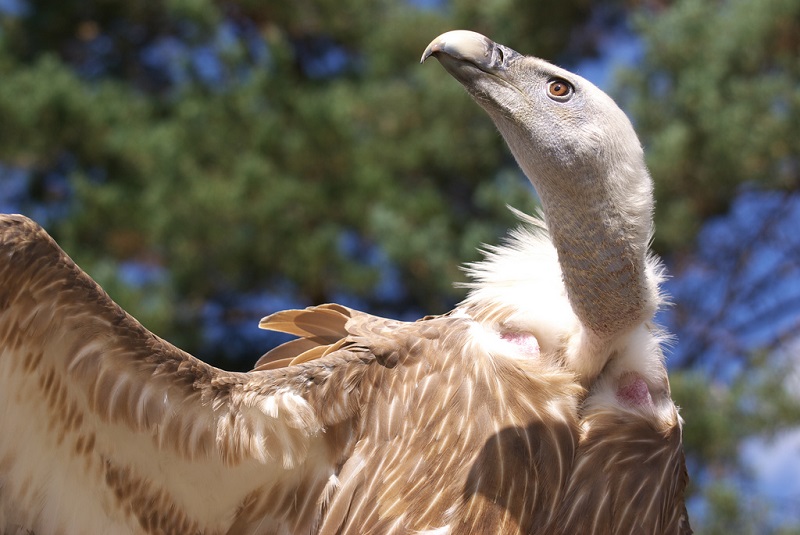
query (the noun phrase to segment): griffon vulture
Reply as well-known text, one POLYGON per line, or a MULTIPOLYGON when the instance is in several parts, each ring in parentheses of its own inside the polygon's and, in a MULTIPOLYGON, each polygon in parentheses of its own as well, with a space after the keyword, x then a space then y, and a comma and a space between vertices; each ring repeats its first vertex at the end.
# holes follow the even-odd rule
POLYGON ((536 58, 522 55, 475 32, 453 31, 435 38, 421 58, 435 57, 491 117, 541 198, 544 220, 526 215, 504 245, 489 249, 484 260, 470 266, 470 293, 450 314, 409 323, 384 319, 336 305, 280 312, 261 320, 261 327, 300 336, 264 356, 250 373, 232 373, 209 366, 149 332, 117 305, 35 223, 21 216, 0 217, 0 532, 7 534, 259 534, 690 534, 683 496, 687 480, 681 442, 681 420, 671 397, 661 349, 664 334, 652 321, 660 303, 661 267, 647 251, 652 229, 652 189, 641 146, 628 119, 607 95, 581 77, 536 58))

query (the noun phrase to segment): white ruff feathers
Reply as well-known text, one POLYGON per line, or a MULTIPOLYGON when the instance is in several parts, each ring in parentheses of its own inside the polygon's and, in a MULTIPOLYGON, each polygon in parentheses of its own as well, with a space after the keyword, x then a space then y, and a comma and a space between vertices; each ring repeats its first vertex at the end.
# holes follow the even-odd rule
MULTIPOLYGON (((468 265, 465 270, 472 281, 459 285, 470 289, 469 293, 458 309, 484 323, 493 324, 496 328, 527 332, 535 336, 545 357, 563 357, 567 364, 591 359, 609 363, 608 371, 593 388, 588 404, 619 407, 625 410, 655 410, 655 415, 662 423, 674 422, 677 416, 671 403, 638 409, 621 406, 616 397, 617 379, 624 373, 635 372, 646 378, 648 385, 659 391, 666 382, 661 346, 670 338, 648 318, 631 331, 622 335, 601 354, 581 352, 580 339, 584 329, 569 302, 556 250, 550 239, 546 225, 540 217, 531 216, 511 208, 522 224, 510 233, 501 246, 485 246, 483 260, 468 265)), ((665 298, 658 290, 664 278, 663 266, 655 255, 647 257, 646 271, 657 308, 664 304, 665 298)), ((577 365, 573 370, 580 376, 581 368, 577 365)))

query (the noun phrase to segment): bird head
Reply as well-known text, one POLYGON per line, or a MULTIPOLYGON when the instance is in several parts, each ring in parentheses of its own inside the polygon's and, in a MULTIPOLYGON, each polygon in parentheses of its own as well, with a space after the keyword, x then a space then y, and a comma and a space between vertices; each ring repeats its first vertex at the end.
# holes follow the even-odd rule
MULTIPOLYGON (((423 54, 422 61, 433 55, 490 116, 503 136, 523 170, 543 197, 548 197, 548 190, 558 186, 560 198, 570 193, 577 196, 585 196, 584 189, 594 187, 598 174, 616 179, 617 183, 606 184, 610 188, 625 187, 627 182, 649 186, 649 180, 637 180, 642 176, 647 177, 641 145, 628 118, 609 96, 586 79, 539 58, 523 55, 478 33, 458 30, 442 34, 430 43, 423 54)), ((647 186, 637 197, 649 197, 650 192, 647 186)))

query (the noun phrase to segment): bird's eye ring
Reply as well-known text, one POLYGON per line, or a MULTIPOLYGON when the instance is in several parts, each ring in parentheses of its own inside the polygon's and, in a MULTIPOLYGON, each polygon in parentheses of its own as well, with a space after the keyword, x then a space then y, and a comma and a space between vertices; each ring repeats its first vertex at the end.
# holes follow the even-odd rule
POLYGON ((573 86, 568 82, 562 79, 556 78, 548 81, 547 88, 548 96, 554 100, 565 101, 569 99, 572 95, 574 90, 573 86))

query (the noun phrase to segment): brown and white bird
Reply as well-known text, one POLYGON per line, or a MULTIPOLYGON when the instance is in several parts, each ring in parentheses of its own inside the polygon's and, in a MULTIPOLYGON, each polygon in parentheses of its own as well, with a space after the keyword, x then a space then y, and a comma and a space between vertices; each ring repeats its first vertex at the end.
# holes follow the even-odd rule
POLYGON ((652 188, 639 142, 628 119, 609 97, 583 78, 536 58, 524 56, 473 32, 455 31, 436 37, 422 57, 435 56, 489 114, 542 199, 544 221, 526 215, 504 245, 489 249, 486 259, 470 267, 470 294, 452 313, 411 323, 387 320, 336 305, 281 312, 263 319, 260 326, 300 336, 267 354, 250 373, 230 373, 205 364, 150 333, 112 301, 36 224, 21 216, 0 216, 0 532, 7 534, 223 533, 424 534, 690 534, 683 496, 687 480, 681 444, 681 420, 672 401, 661 349, 664 336, 651 320, 660 303, 661 267, 647 251, 652 229, 652 188))

